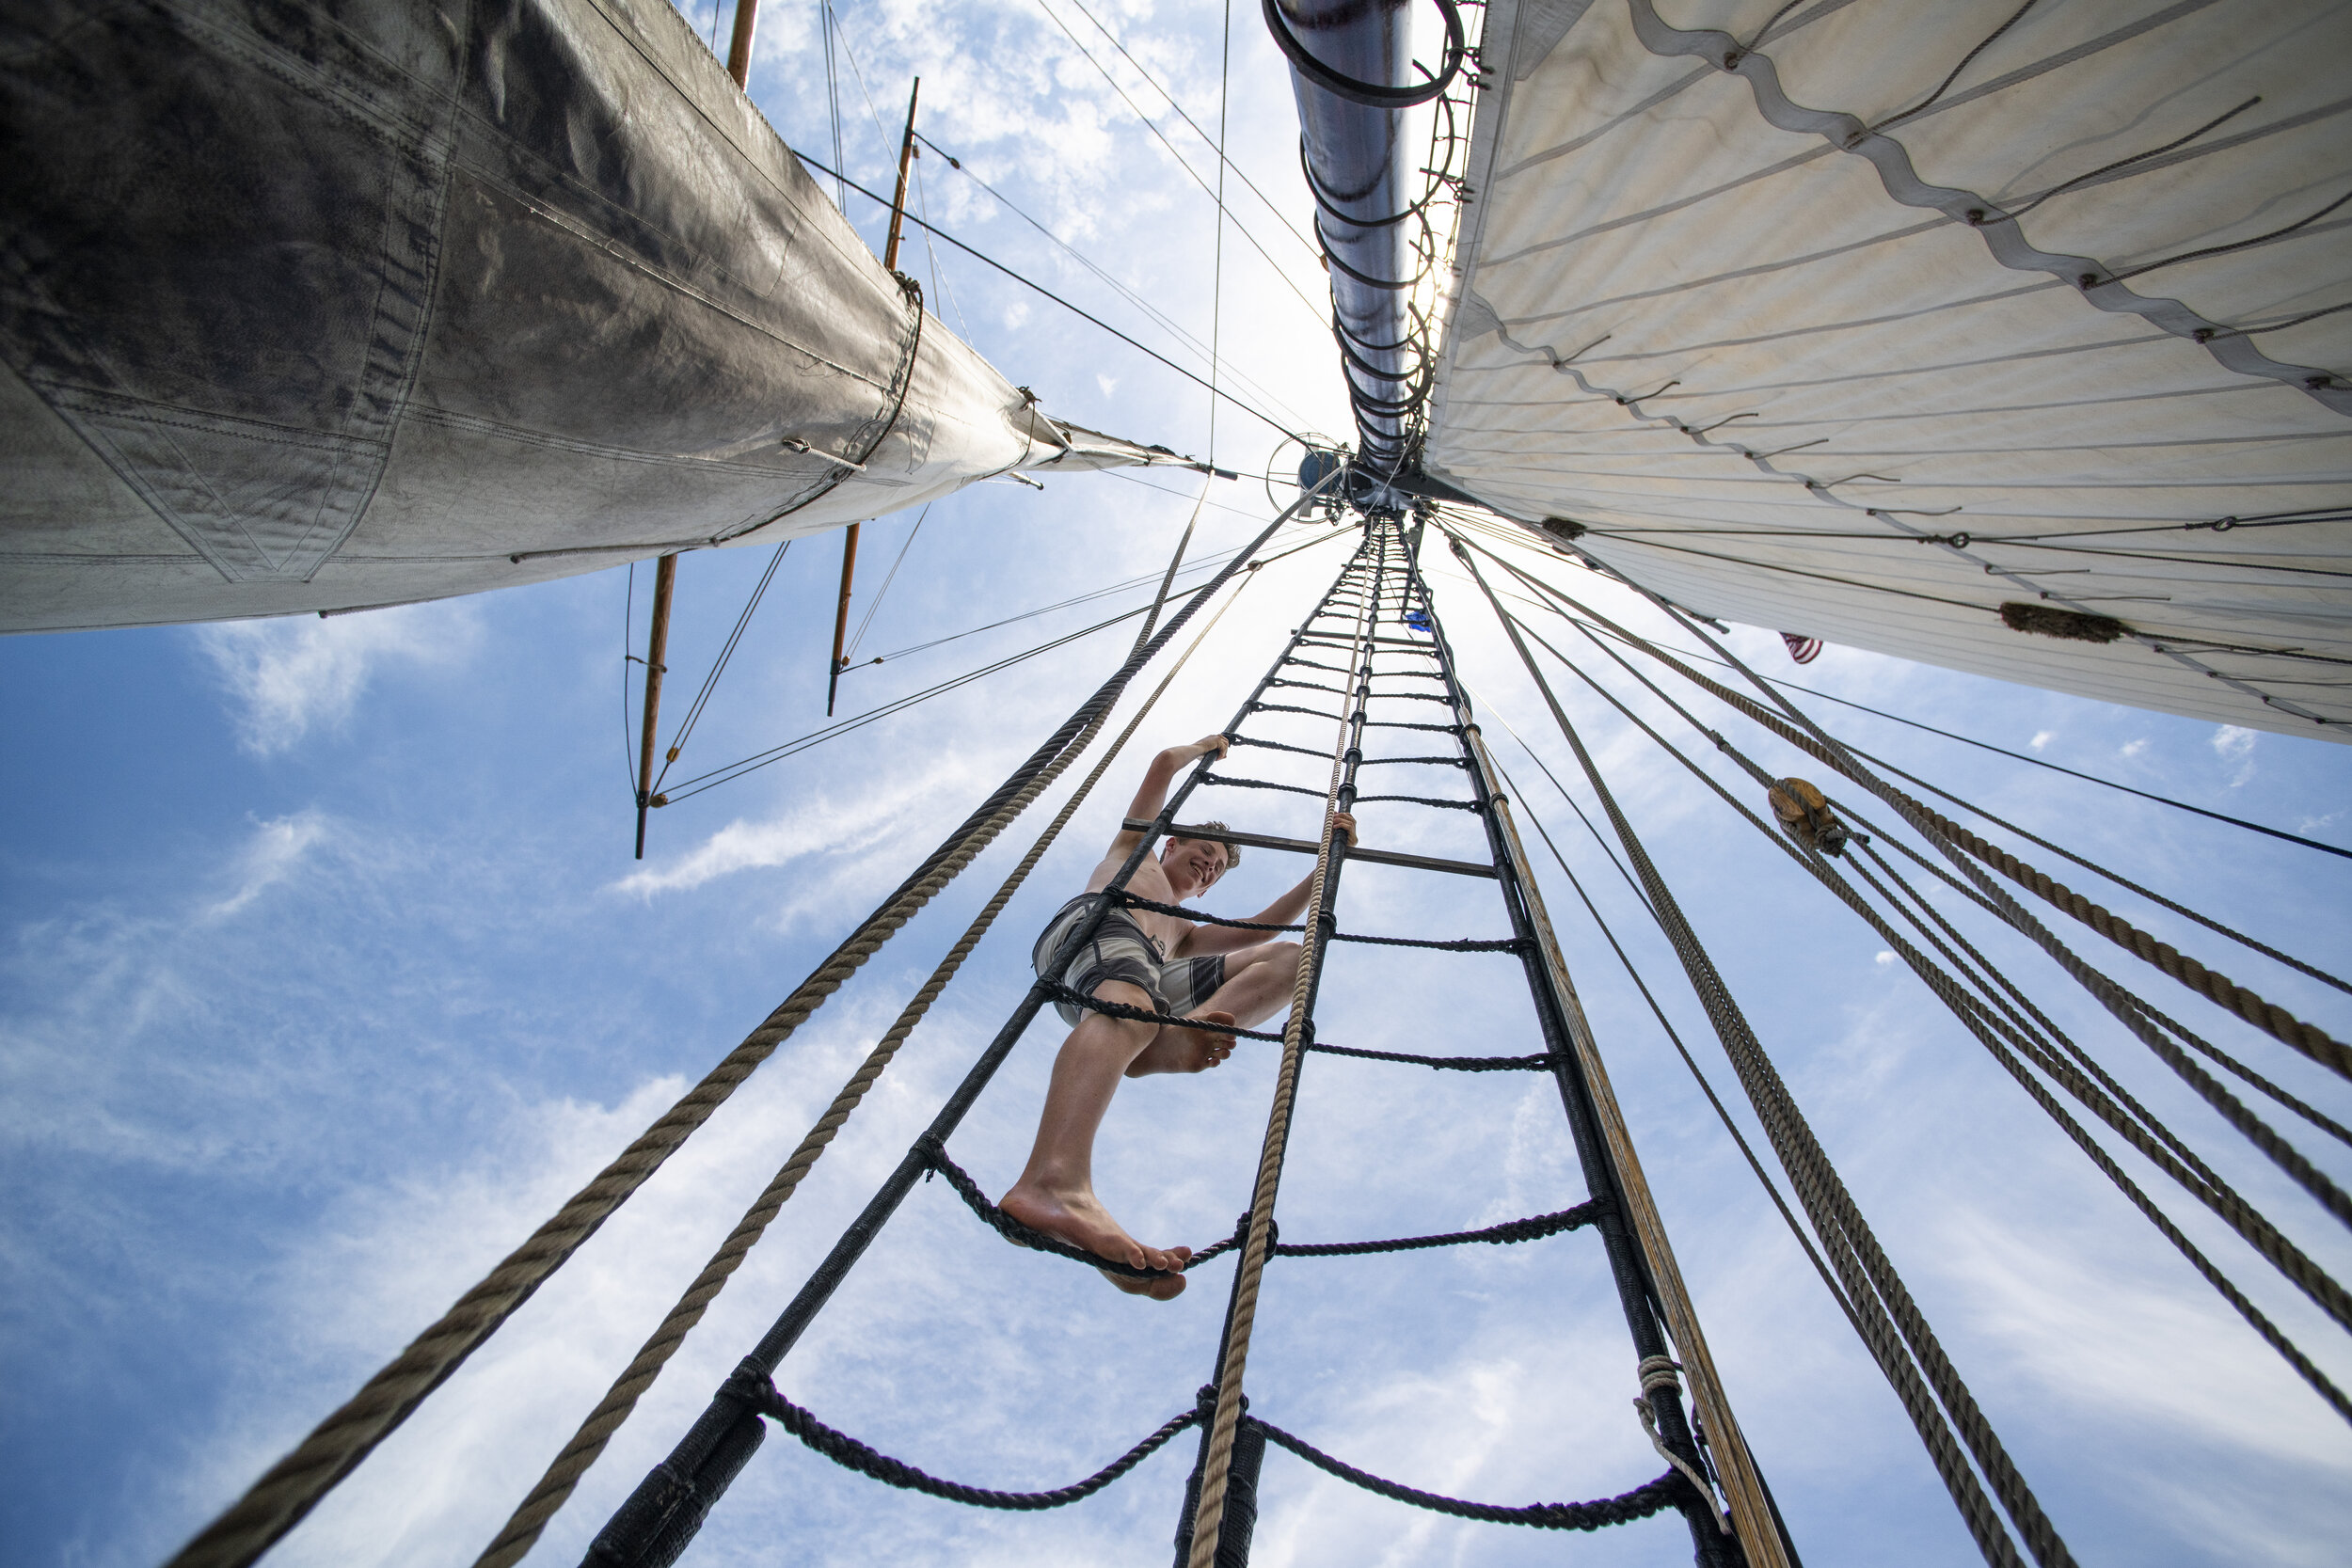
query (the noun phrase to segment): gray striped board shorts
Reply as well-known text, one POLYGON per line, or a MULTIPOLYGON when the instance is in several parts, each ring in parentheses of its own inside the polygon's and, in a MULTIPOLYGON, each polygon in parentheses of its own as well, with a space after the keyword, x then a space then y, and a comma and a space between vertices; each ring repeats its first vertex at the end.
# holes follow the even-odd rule
MULTIPOLYGON (((1184 1017, 1202 1005, 1224 983, 1225 957, 1221 953, 1168 960, 1156 943, 1125 911, 1113 908, 1058 976, 1047 975, 1044 968, 1073 929, 1084 924, 1104 902, 1102 894, 1084 894, 1063 905, 1033 947, 1032 964, 1042 978, 1056 979, 1072 990, 1090 996, 1097 986, 1114 980, 1136 985, 1152 996, 1155 1011, 1184 1017)), ((1054 1006, 1066 1023, 1076 1026, 1083 1011, 1076 1004, 1057 999, 1054 1006)))

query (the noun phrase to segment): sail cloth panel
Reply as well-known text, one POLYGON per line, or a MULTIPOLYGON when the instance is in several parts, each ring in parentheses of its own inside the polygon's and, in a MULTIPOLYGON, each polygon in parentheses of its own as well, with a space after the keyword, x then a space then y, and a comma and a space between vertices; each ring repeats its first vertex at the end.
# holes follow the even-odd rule
POLYGON ((1468 181, 1472 190, 1425 460, 1431 472, 1518 519, 1585 524, 1573 547, 1704 613, 2080 694, 2240 725, 2344 739, 2352 701, 2352 309, 2274 326, 2352 302, 2352 206, 2244 249, 2352 191, 2352 24, 2335 4, 2042 0, 1991 41, 2020 0, 1897 6, 1836 0, 1500 0, 1491 8, 1468 181), (2018 603, 2114 618, 2126 629, 2107 644, 2014 631, 1998 611, 2018 603))
POLYGON ((772 542, 922 502, 1004 469, 1145 464, 1172 455, 1054 422, 940 324, 878 261, 666 0, 130 0, 93 10, 80 0, 18 0, 0 20, 0 119, 10 152, 0 164, 0 630, 35 630, 287 613, 419 600, 559 577, 680 547, 772 542))

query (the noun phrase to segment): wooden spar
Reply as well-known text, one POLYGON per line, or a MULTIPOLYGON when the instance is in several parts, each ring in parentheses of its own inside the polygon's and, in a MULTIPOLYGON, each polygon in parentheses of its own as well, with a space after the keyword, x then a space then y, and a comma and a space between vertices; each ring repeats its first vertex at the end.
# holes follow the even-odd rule
MULTIPOLYGON (((845 530, 843 562, 828 681, 826 715, 832 718, 836 701, 838 677, 845 665, 846 625, 851 598, 855 558, 862 524, 851 521, 845 530)), ((920 85, 920 77, 914 78, 883 257, 884 269, 895 272, 900 242, 911 161, 914 153, 914 126, 920 85)), ((755 4, 756 0, 742 0, 745 5, 755 4)))
MULTIPOLYGON (((1318 842, 1217 828, 1173 824, 1167 832, 1169 838, 1216 839, 1243 847, 1314 855, 1322 849, 1318 842)), ((1349 861, 1396 865, 1409 868, 1491 879, 1497 875, 1492 865, 1391 851, 1351 847, 1346 854, 1349 861)), ((1150 832, 1155 825, 1150 820, 1124 818, 1121 825, 1124 832, 1150 832)))
POLYGON ((658 560, 648 651, 638 783, 635 858, 643 860, 647 816, 652 799, 653 773, 660 696, 666 667, 664 661, 677 557, 667 553, 658 560))
POLYGON ((885 269, 895 271, 900 241, 911 163, 914 153, 914 126, 920 84, 919 75, 913 83, 883 259, 885 269))
MULTIPOLYGON (((658 559, 648 648, 639 776, 635 858, 643 860, 648 813, 652 803, 653 769, 660 690, 665 669, 666 646, 677 557, 672 552, 658 559)), ((746 87, 757 16, 757 0, 738 0, 727 68, 739 88, 746 87)))
POLYGON ((737 0, 727 70, 739 87, 747 89, 747 79, 756 23, 758 0, 737 0))
POLYGON ((853 521, 847 526, 844 535, 844 549, 832 656, 829 670, 826 712, 828 718, 834 715, 838 677, 847 660, 843 652, 846 631, 846 623, 851 599, 854 566, 861 525, 853 521))

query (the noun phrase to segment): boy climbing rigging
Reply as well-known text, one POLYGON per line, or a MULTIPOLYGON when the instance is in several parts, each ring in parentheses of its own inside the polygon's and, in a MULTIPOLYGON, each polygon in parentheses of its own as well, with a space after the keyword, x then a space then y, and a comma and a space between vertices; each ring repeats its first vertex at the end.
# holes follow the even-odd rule
MULTIPOLYGON (((1122 1076, 1200 1071, 1220 1065, 1233 1050, 1232 1026, 1252 1027, 1289 1004, 1302 950, 1296 942, 1262 942, 1261 933, 1190 921, 1154 911, 1114 907, 1054 979, 1083 995, 1194 1021, 1191 1027, 1117 1017, 1057 1002, 1062 1019, 1074 1025, 1056 1060, 1033 1150, 1025 1171, 999 1206, 1020 1222, 1102 1258, 1170 1273, 1168 1278, 1142 1279, 1105 1273, 1120 1290, 1164 1301, 1183 1292, 1189 1247, 1152 1248, 1136 1242, 1109 1215, 1091 1187, 1093 1140, 1122 1076)), ((1127 887, 1136 896, 1173 906, 1205 891, 1238 862, 1238 849, 1216 838, 1169 838, 1157 860, 1144 859, 1127 887)), ((1039 940, 1032 957, 1041 974, 1068 936, 1093 914, 1106 888, 1144 835, 1122 830, 1089 879, 1086 892, 1064 906, 1039 940)), ((1131 821, 1157 818, 1178 769, 1204 755, 1224 756, 1232 743, 1221 734, 1157 753, 1126 814, 1131 821)), ((1291 925, 1305 911, 1312 874, 1248 920, 1261 925, 1291 925)), ((1355 820, 1343 812, 1334 818, 1352 845, 1355 820)))

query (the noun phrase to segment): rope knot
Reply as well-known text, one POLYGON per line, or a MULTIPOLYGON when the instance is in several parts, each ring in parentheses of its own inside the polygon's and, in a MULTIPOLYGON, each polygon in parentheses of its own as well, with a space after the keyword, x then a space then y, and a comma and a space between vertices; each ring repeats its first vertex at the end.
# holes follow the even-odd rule
POLYGON ((1835 816, 1824 794, 1808 781, 1794 777, 1781 779, 1768 790, 1768 800, 1784 831, 1803 845, 1833 858, 1841 855, 1849 841, 1849 829, 1835 816))

